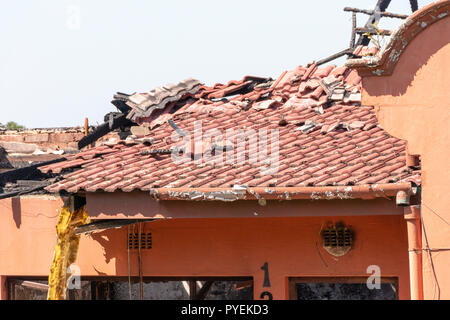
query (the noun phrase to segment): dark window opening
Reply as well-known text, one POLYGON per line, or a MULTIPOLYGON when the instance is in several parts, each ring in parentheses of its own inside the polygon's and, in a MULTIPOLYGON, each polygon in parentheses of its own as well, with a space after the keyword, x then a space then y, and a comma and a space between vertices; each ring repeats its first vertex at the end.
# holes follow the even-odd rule
MULTIPOLYGON (((244 277, 230 277, 175 278, 165 278, 143 277, 143 300, 253 300, 253 282, 252 278, 244 277)), ((82 277, 80 289, 67 289, 67 300, 131 300, 140 300, 140 285, 138 277, 132 277, 129 284, 127 277, 82 277)), ((48 282, 44 277, 37 278, 8 278, 8 300, 47 300, 48 282)))
POLYGON ((382 278, 379 284, 379 288, 374 288, 367 285, 367 278, 292 278, 290 281, 290 293, 291 299, 298 300, 398 300, 398 282, 396 278, 382 278))

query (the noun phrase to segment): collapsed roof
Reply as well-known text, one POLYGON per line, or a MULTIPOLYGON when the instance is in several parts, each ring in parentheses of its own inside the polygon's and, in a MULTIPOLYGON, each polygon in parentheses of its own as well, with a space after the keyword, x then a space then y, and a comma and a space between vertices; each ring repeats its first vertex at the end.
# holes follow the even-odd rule
MULTIPOLYGON (((420 172, 417 167, 408 167, 406 163, 406 142, 391 136, 380 127, 373 107, 361 105, 361 79, 356 71, 343 67, 327 66, 319 68, 313 63, 281 74, 276 80, 268 78, 245 77, 241 80, 207 87, 192 79, 145 93, 130 95, 120 94, 115 96, 114 104, 142 129, 139 135, 133 135, 124 140, 90 149, 68 156, 66 161, 38 168, 44 173, 61 174, 62 180, 45 188, 51 192, 117 192, 168 190, 174 189, 229 188, 234 186, 271 188, 280 187, 354 186, 361 185, 396 184, 408 182, 420 185, 420 172), (249 163, 227 163, 226 159, 237 152, 236 131, 240 129, 257 131, 261 129, 278 130, 278 161, 276 170, 269 172, 249 163), (171 139, 174 134, 183 139, 186 134, 194 132, 194 123, 201 120, 202 134, 211 129, 216 129, 223 134, 220 140, 202 141, 201 146, 190 151, 179 149, 179 143, 171 139), (173 160, 173 154, 190 152, 191 161, 176 164, 173 160), (235 134, 228 136, 224 133, 230 129, 235 129, 235 134), (207 153, 214 156, 209 159, 200 156, 207 153), (222 157, 222 161, 217 161, 217 157, 222 157)), ((246 145, 247 155, 256 152, 246 145)))
MULTIPOLYGON (((378 0, 374 10, 343 8, 352 13, 352 33, 350 47, 329 57, 282 74, 276 79, 246 76, 241 80, 207 87, 193 78, 156 88, 148 92, 131 94, 117 93, 112 102, 120 112, 106 114, 104 123, 77 142, 78 149, 85 148, 114 130, 120 129, 119 136, 122 140, 109 143, 63 158, 22 169, 19 175, 54 177, 46 188, 47 192, 108 192, 141 190, 160 195, 165 192, 167 198, 186 198, 182 190, 190 190, 187 199, 211 199, 197 190, 208 188, 235 188, 254 192, 258 188, 263 188, 265 194, 275 194, 283 188, 301 188, 313 198, 320 199, 315 191, 318 186, 327 199, 352 197, 348 189, 325 189, 329 187, 358 186, 365 198, 367 192, 384 197, 405 186, 409 191, 412 185, 420 185, 420 159, 406 160, 406 142, 389 135, 379 126, 373 107, 361 105, 361 79, 355 70, 336 66, 317 67, 346 54, 354 61, 378 61, 379 48, 367 47, 372 35, 391 35, 391 31, 377 29, 376 25, 381 17, 405 19, 409 16, 385 12, 391 0, 378 0), (247 145, 247 141, 260 138, 258 130, 277 131, 276 143, 267 149, 271 154, 258 154, 260 145, 247 145), (171 140, 174 134, 183 141, 198 129, 195 124, 201 122, 200 136, 214 129, 216 134, 201 141, 192 141, 182 146, 171 140), (247 160, 254 160, 254 153, 260 162, 259 167, 250 161, 236 163, 237 154, 243 146, 247 160), (356 12, 370 15, 364 28, 356 28, 356 12), (179 163, 173 159, 182 153, 190 160, 179 163), (229 135, 229 128, 238 131, 229 135), (274 149, 277 156, 273 167, 274 149), (360 39, 355 42, 357 33, 360 39)), ((2 181, 18 180, 15 173, 8 172, 0 175, 2 181)), ((417 1, 410 0, 412 13, 417 10, 417 1)))

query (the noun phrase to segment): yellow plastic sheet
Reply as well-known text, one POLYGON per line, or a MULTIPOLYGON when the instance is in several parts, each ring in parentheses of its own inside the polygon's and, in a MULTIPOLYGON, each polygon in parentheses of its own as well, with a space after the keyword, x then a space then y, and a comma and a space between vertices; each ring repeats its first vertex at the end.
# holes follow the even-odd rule
POLYGON ((67 281, 70 275, 67 272, 67 268, 76 260, 80 237, 81 236, 75 234, 75 228, 88 222, 89 218, 85 207, 72 212, 68 206, 63 206, 60 211, 57 226, 57 243, 54 254, 53 262, 51 267, 48 281, 49 287, 47 299, 50 300, 66 300, 66 295, 67 281))

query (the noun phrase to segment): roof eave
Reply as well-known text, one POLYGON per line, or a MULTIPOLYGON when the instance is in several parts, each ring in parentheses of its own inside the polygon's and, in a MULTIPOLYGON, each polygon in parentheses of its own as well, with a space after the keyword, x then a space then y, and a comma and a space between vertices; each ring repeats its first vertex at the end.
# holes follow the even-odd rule
POLYGON ((302 199, 307 200, 362 199, 369 199, 395 197, 401 191, 412 194, 413 190, 412 183, 369 184, 352 186, 334 186, 312 187, 251 187, 247 188, 243 187, 233 188, 156 188, 150 190, 150 194, 157 200, 164 200, 217 201, 256 200, 297 200, 302 199))

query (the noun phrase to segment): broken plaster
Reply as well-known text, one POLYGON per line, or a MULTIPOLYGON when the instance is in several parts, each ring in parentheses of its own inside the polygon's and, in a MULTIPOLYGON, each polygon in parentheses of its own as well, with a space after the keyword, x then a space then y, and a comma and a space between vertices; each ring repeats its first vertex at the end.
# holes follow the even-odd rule
POLYGON ((353 199, 352 195, 351 194, 352 190, 353 190, 351 186, 347 187, 345 187, 341 192, 340 188, 337 188, 335 193, 331 191, 319 192, 312 192, 310 196, 311 200, 327 200, 342 199, 340 200, 347 199, 353 199))
POLYGON ((209 192, 193 191, 181 191, 183 192, 175 191, 169 191, 168 194, 170 198, 182 199, 195 200, 216 200, 220 201, 229 202, 246 199, 246 195, 245 191, 238 191, 226 190, 224 191, 213 191, 209 192))

